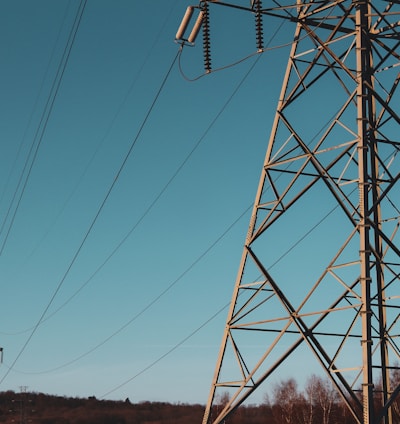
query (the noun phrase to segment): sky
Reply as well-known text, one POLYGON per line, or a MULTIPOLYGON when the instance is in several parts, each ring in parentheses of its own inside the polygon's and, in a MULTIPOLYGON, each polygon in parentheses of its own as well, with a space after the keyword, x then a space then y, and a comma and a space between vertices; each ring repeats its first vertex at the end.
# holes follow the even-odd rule
POLYGON ((0 280, 3 287, 0 308, 0 345, 3 349, 3 362, 0 368, 0 390, 16 390, 25 385, 31 391, 70 396, 177 402, 206 403, 249 219, 249 207, 254 199, 292 35, 291 27, 271 20, 265 28, 265 41, 272 49, 257 56, 253 20, 246 12, 218 9, 213 16, 211 37, 213 73, 204 74, 201 35, 194 46, 185 46, 178 58, 180 45, 173 40, 187 6, 187 0, 155 0, 151 2, 132 0, 67 0, 0 1, 0 40, 2 64, 0 74, 0 175, 0 280))

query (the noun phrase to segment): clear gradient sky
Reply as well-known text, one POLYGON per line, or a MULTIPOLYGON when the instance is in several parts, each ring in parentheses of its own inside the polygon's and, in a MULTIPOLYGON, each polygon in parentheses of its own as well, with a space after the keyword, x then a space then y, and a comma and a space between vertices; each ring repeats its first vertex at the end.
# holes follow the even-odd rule
POLYGON ((0 0, 0 109, 0 226, 0 279, 2 288, 0 310, 0 345, 5 350, 0 372, 0 390, 16 390, 25 385, 28 390, 59 395, 116 399, 206 403, 227 312, 224 306, 229 304, 249 218, 248 208, 254 199, 278 95, 292 32, 290 25, 279 29, 279 22, 269 22, 265 30, 266 45, 281 47, 257 56, 252 15, 222 8, 212 17, 212 67, 228 67, 198 79, 203 73, 201 35, 195 47, 185 47, 179 61, 174 61, 180 47, 173 40, 189 1, 185 0, 88 0, 85 4, 77 0, 0 0), (74 20, 83 11, 81 18, 74 31, 74 20), (75 34, 72 43, 67 43, 71 32, 75 34))

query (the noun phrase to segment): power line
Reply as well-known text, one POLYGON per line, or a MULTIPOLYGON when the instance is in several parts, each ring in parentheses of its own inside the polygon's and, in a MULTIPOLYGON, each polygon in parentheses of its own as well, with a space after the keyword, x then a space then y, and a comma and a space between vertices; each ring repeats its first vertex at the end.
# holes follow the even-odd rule
MULTIPOLYGON (((197 333, 216 317, 226 309, 229 306, 229 302, 219 309, 209 318, 198 327, 176 344, 170 349, 150 364, 134 375, 100 397, 103 398, 127 384, 153 367, 163 359, 182 345, 197 333)), ((269 268, 270 270, 282 260, 303 241, 335 211, 339 207, 336 205, 305 233, 276 260, 271 265, 269 268)), ((203 253, 193 265, 196 263, 229 232, 236 223, 252 208, 252 203, 218 238, 212 245, 212 246, 203 253)))
MULTIPOLYGON (((152 209, 174 180, 204 140, 209 132, 226 109, 232 100, 256 66, 261 56, 258 56, 251 66, 239 82, 235 89, 228 98, 205 130, 192 149, 178 167, 165 185, 134 225, 102 263, 78 290, 74 293, 58 308, 50 315, 46 318, 41 320, 40 324, 48 320, 64 307, 84 288, 115 254, 119 249, 123 245, 152 209)), ((47 371, 43 371, 36 374, 46 373, 54 371, 74 363, 96 350, 114 337, 127 327, 152 306, 180 281, 188 272, 210 252, 248 211, 250 207, 248 207, 223 232, 220 236, 165 289, 158 295, 146 306, 132 318, 104 340, 88 351, 62 365, 47 371)), ((31 328, 23 331, 24 332, 31 330, 31 328)), ((178 54, 182 51, 179 49, 178 54)), ((137 141, 138 135, 135 138, 137 141)))
MULTIPOLYGON (((89 355, 105 344, 125 329, 148 310, 169 291, 186 275, 214 248, 251 209, 252 203, 209 245, 207 249, 194 260, 175 280, 133 317, 115 331, 105 339, 89 350, 75 358, 59 366, 48 370, 37 372, 29 372, 17 371, 23 374, 42 374, 56 371, 72 364, 89 355)), ((268 267, 271 269, 287 256, 291 252, 325 221, 339 206, 337 205, 329 211, 315 224, 307 231, 268 267)), ((191 333, 191 335, 195 334, 223 310, 228 305, 226 305, 222 308, 198 328, 191 333)), ((178 347, 191 336, 187 336, 176 346, 153 363, 153 366, 178 347)), ((117 250, 130 234, 127 235, 107 259, 108 260, 117 250)), ((217 119, 215 118, 209 126, 201 138, 201 141, 217 119)), ((246 74, 245 77, 241 80, 240 85, 244 82, 244 80, 249 74, 255 65, 254 63, 252 67, 246 74)), ((148 366, 142 371, 138 373, 135 377, 139 376, 152 366, 148 366)), ((81 288, 70 297, 67 302, 68 302, 85 286, 81 286, 81 288)), ((224 105, 224 109, 233 97, 233 93, 224 105)), ((86 285, 94 275, 94 273, 85 284, 86 285)), ((238 86, 234 93, 236 93, 239 87, 238 86)), ((183 162, 186 163, 189 157, 183 162)), ((97 274, 100 268, 96 269, 97 274)), ((183 165, 177 169, 180 170, 183 165)), ((104 261, 101 267, 105 265, 104 261)), ((141 221, 139 220, 136 225, 141 221)), ((66 304, 65 302, 62 307, 66 304)))
MULTIPOLYGON (((11 177, 16 168, 17 163, 21 153, 24 142, 27 137, 28 129, 33 119, 34 113, 38 106, 40 95, 43 90, 45 82, 49 73, 51 63, 54 57, 55 52, 61 36, 63 26, 64 26, 68 12, 69 7, 67 7, 65 11, 64 17, 54 44, 52 52, 48 61, 45 73, 43 77, 30 115, 27 123, 11 168, 10 172, 4 185, 4 188, 0 197, 0 204, 2 204, 6 193, 7 188, 10 184, 11 177)), ((26 158, 23 168, 9 206, 0 229, 0 234, 2 233, 8 218, 11 212, 12 206, 17 195, 18 190, 22 183, 22 179, 26 169, 27 169, 30 156, 33 150, 33 146, 35 142, 35 138, 34 137, 29 153, 26 158)))
MULTIPOLYGON (((155 205, 162 195, 164 193, 197 148, 203 140, 211 127, 215 123, 215 119, 198 142, 179 167, 161 191, 155 198, 139 219, 108 256, 97 268, 87 280, 68 299, 54 311, 41 321, 41 324, 47 321, 67 305, 72 299, 76 297, 81 290, 85 287, 106 264, 126 241, 133 232, 155 205)), ((176 1, 165 20, 152 45, 148 50, 148 53, 132 81, 122 101, 113 117, 109 126, 99 146, 90 159, 78 182, 60 210, 63 210, 77 189, 102 145, 109 134, 116 120, 138 80, 141 73, 150 56, 151 52, 157 44, 174 7, 178 3, 176 1)), ((1 334, 10 335, 16 335, 26 333, 32 330, 35 327, 31 327, 15 332, 0 332, 1 334)))
MULTIPOLYGON (((198 140, 192 149, 175 171, 168 181, 133 226, 101 264, 83 284, 60 306, 51 314, 47 318, 42 320, 42 323, 48 320, 69 303, 95 276, 114 255, 127 240, 157 203, 158 201, 179 174, 184 167, 203 141, 232 100, 251 73, 262 56, 259 55, 242 78, 234 90, 225 102, 198 140)), ((20 334, 30 331, 33 328, 29 328, 12 334, 13 335, 20 334)), ((277 34, 277 30, 271 38, 270 43, 277 34)), ((180 58, 182 51, 182 47, 178 53, 180 58)), ((129 91, 131 91, 133 84, 132 84, 129 91)), ((3 333, 4 334, 11 335, 10 333, 3 333)), ((115 120, 116 116, 114 116, 113 123, 115 120)), ((283 24, 278 28, 281 29, 283 24)), ((126 96, 123 102, 124 103, 127 96, 126 96)))
POLYGON ((226 304, 215 313, 207 320, 179 342, 166 352, 136 374, 117 386, 110 390, 108 392, 101 396, 101 398, 104 398, 115 391, 124 386, 150 369, 178 348, 183 345, 183 344, 197 333, 217 316, 230 305, 226 304))
MULTIPOLYGON (((79 178, 79 179, 60 209, 59 212, 47 231, 35 247, 28 256, 32 256, 36 248, 44 241, 51 230, 51 228, 57 221, 68 204, 75 194, 78 188, 81 184, 91 165, 94 161, 101 148, 103 147, 105 141, 109 135, 116 121, 138 81, 143 70, 150 57, 152 52, 159 41, 167 23, 178 0, 176 0, 174 5, 172 5, 170 10, 165 19, 164 22, 156 36, 153 43, 148 50, 142 64, 136 73, 125 95, 113 116, 108 127, 82 173, 79 178)), ((44 320, 41 322, 44 322, 65 306, 87 283, 80 287, 71 297, 44 320)), ((1 334, 14 335, 21 334, 31 331, 32 327, 20 331, 11 333, 1 332, 1 334)), ((92 279, 95 274, 100 270, 103 265, 101 265, 88 280, 92 279)))
MULTIPOLYGON (((256 66, 262 56, 258 56, 251 66, 240 80, 236 87, 205 130, 192 149, 181 163, 165 185, 134 225, 102 263, 80 288, 71 295, 64 303, 45 319, 41 320, 40 324, 46 321, 56 314, 64 307, 85 287, 113 256, 127 240, 148 214, 175 179, 197 149, 204 140, 209 132, 223 113, 256 66)), ((126 328, 144 313, 168 292, 199 262, 205 257, 248 211, 250 207, 245 209, 235 221, 194 261, 166 288, 133 317, 98 344, 89 350, 75 358, 53 369, 39 372, 32 374, 39 374, 52 372, 74 363, 98 349, 126 328)), ((134 140, 135 143, 145 123, 144 122, 134 140)), ((271 42, 278 32, 275 32, 270 41, 271 42)), ((182 51, 182 46, 178 52, 179 57, 182 51)), ((171 70, 173 65, 172 64, 167 76, 171 70)), ((31 330, 31 328, 23 331, 24 332, 31 330)), ((150 110, 145 119, 146 120, 151 110, 150 110)), ((152 106, 154 106, 155 100, 152 106)))
MULTIPOLYGON (((147 371, 152 368, 162 360, 169 355, 197 333, 228 307, 230 302, 219 309, 210 317, 198 327, 167 351, 147 366, 131 377, 101 396, 103 398, 114 392, 127 384, 147 371)), ((321 219, 308 230, 295 242, 281 255, 268 267, 271 269, 287 256, 291 252, 314 231, 334 212, 339 208, 339 205, 335 205, 332 209, 327 212, 321 219)), ((252 203, 217 239, 187 270, 182 276, 188 272, 211 248, 215 246, 252 207, 252 203)), ((144 310, 135 317, 137 317, 146 310, 144 310)))
POLYGON ((15 199, 17 191, 21 186, 21 190, 5 236, 0 248, 0 257, 3 252, 14 224, 17 213, 24 194, 43 139, 57 96, 69 59, 81 21, 86 5, 87 0, 82 0, 78 9, 60 62, 42 115, 37 129, 20 178, 7 214, 0 231, 2 231, 12 207, 12 204, 15 199), (23 180, 23 175, 27 169, 26 177, 23 180), (29 158, 31 158, 29 166, 29 158))
MULTIPOLYGON (((35 138, 38 137, 38 141, 20 196, 4 241, 0 250, 0 256, 3 251, 10 232, 23 195, 34 163, 47 126, 48 121, 55 102, 56 97, 69 59, 70 55, 81 21, 85 8, 87 0, 82 0, 79 6, 61 61, 49 96, 46 104, 45 111, 48 110, 42 116, 35 138)), ((60 283, 50 301, 27 339, 4 376, 0 379, 0 384, 2 384, 9 374, 25 350, 40 324, 46 312, 54 299, 62 284, 60 283)))
POLYGON ((0 385, 3 382, 13 368, 20 357, 25 350, 49 309, 65 281, 67 276, 80 253, 95 224, 109 197, 130 156, 136 143, 139 138, 142 131, 166 83, 176 61, 180 52, 178 51, 170 66, 150 107, 131 145, 106 194, 81 242, 65 272, 54 292, 28 338, 11 365, 6 373, 0 381, 0 385))
MULTIPOLYGON (((256 65, 261 56, 259 56, 249 69, 231 94, 222 106, 219 111, 203 133, 194 146, 184 159, 158 194, 153 200, 136 222, 107 257, 79 289, 68 298, 61 306, 45 319, 44 318, 43 322, 47 320, 68 304, 95 276, 115 254, 122 246, 151 211, 181 171, 204 140, 209 132, 226 109, 256 65)), ((29 329, 22 331, 24 332, 29 331, 29 329)))

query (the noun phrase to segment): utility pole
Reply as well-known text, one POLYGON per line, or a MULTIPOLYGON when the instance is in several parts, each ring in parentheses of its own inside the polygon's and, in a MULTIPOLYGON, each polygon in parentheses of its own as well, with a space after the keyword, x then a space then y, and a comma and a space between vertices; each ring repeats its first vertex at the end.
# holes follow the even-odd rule
MULTIPOLYGON (((212 73, 210 54, 210 31, 213 8, 220 7, 240 9, 256 17, 257 51, 262 52, 262 24, 274 19, 286 20, 292 27, 291 46, 241 259, 204 417, 203 424, 220 424, 263 385, 264 389, 286 369, 308 369, 311 375, 319 369, 332 383, 357 424, 395 424, 391 406, 400 393, 400 386, 394 386, 389 376, 399 368, 400 252, 399 248, 400 208, 400 118, 399 114, 400 50, 400 2, 379 0, 293 1, 200 1, 198 8, 205 17, 205 72, 212 73), (221 391, 230 398, 221 411, 216 412, 212 402, 221 391)), ((180 41, 186 43, 181 30, 180 41)), ((223 32, 223 22, 217 25, 223 32)))

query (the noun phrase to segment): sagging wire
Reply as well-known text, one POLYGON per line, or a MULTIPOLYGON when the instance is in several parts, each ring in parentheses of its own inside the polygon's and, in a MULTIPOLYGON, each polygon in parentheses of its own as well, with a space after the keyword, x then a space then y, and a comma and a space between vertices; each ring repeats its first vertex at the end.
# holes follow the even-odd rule
MULTIPOLYGON (((71 29, 55 79, 54 79, 51 91, 47 100, 46 106, 37 130, 35 137, 38 137, 38 142, 26 177, 12 220, 4 241, 1 247, 1 253, 4 248, 15 218, 21 200, 26 188, 29 177, 37 156, 56 99, 70 56, 82 19, 86 6, 87 0, 81 0, 71 29)), ((46 306, 39 319, 34 326, 28 337, 9 367, 7 371, 0 380, 0 386, 12 370, 19 359, 25 351, 37 330, 47 312, 59 291, 64 281, 63 279, 58 285, 46 306)))
POLYGON ((180 54, 178 60, 178 67, 181 75, 186 81, 190 82, 194 82, 208 75, 208 74, 222 71, 228 69, 246 61, 265 52, 283 48, 290 46, 293 43, 287 43, 271 47, 268 47, 280 31, 285 23, 283 20, 280 25, 272 35, 266 47, 256 51, 236 61, 218 68, 212 69, 208 72, 203 73, 196 77, 192 78, 188 77, 182 67, 181 56, 182 56, 183 48, 180 49, 180 54))
MULTIPOLYGON (((141 375, 148 371, 180 347, 206 326, 230 306, 230 302, 221 307, 210 317, 188 335, 179 341, 171 348, 148 365, 139 371, 134 375, 116 386, 101 396, 102 399, 126 385, 141 375)), ((315 224, 311 228, 276 260, 271 264, 270 269, 278 264, 282 260, 324 222, 331 214, 337 210, 339 206, 337 204, 315 224)), ((221 238, 253 207, 252 203, 231 225, 220 237, 221 238)))
POLYGON ((70 56, 86 5, 87 0, 81 0, 72 25, 63 53, 61 60, 58 67, 37 128, 32 142, 21 174, 16 188, 4 220, 0 229, 0 234, 5 230, 5 235, 0 247, 0 256, 2 256, 10 235, 14 227, 16 217, 20 207, 23 198, 34 166, 46 131, 48 123, 54 107, 65 71, 69 61, 70 56), (15 204, 12 214, 11 212, 14 202, 15 204), (7 229, 4 228, 7 223, 7 229))
POLYGON ((29 336, 5 374, 0 380, 1 385, 14 368, 16 363, 22 355, 39 327, 42 323, 47 313, 54 301, 64 283, 79 255, 94 227, 124 168, 133 151, 136 144, 146 124, 157 101, 161 94, 174 66, 180 52, 178 52, 174 58, 161 84, 159 89, 154 98, 141 125, 126 154, 112 182, 89 227, 85 234, 72 259, 51 297, 38 320, 34 326, 29 336))
MULTIPOLYGON (((55 38, 55 42, 49 60, 48 60, 45 73, 43 77, 27 123, 14 160, 9 174, 5 182, 3 190, 0 196, 0 203, 1 205, 5 204, 5 197, 8 187, 11 186, 11 177, 16 170, 18 161, 21 156, 25 142, 28 136, 28 131, 33 121, 35 113, 40 106, 39 103, 40 97, 44 90, 44 87, 50 72, 50 66, 54 59, 56 48, 60 42, 62 31, 65 25, 70 6, 70 3, 65 10, 62 22, 59 29, 58 34, 55 38)), ((19 177, 7 210, 4 217, 2 219, 2 223, 0 229, 0 236, 2 235, 7 222, 11 215, 11 221, 13 221, 12 212, 16 198, 17 200, 17 206, 20 202, 17 198, 18 193, 24 184, 23 179, 26 172, 29 168, 29 164, 32 159, 33 154, 37 137, 34 137, 31 144, 19 177)), ((46 110, 46 106, 40 119, 39 128, 44 119, 46 110)), ((51 98, 51 92, 46 103, 48 105, 51 98)), ((73 33, 71 30, 69 38, 70 39, 73 33)), ((61 69, 62 62, 61 60, 59 67, 61 69)), ((55 87, 55 82, 53 82, 53 87, 55 87)), ((39 129, 35 132, 38 134, 39 129)))
MULTIPOLYGON (((42 323, 49 319, 62 308, 68 304, 94 277, 105 265, 125 242, 151 210, 183 168, 203 141, 211 129, 215 124, 249 76, 257 64, 257 62, 260 58, 260 55, 254 62, 211 122, 201 136, 195 145, 165 185, 140 218, 125 236, 83 285, 65 302, 51 314, 42 320, 42 323)), ((168 286, 140 311, 105 339, 89 350, 68 362, 51 369, 37 372, 28 372, 14 369, 13 371, 22 374, 41 374, 53 372, 74 363, 93 352, 99 348, 125 329, 157 302, 168 292, 200 262, 225 236, 251 209, 252 205, 251 203, 223 232, 203 253, 199 256, 173 281, 168 286)))

